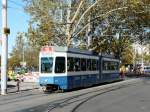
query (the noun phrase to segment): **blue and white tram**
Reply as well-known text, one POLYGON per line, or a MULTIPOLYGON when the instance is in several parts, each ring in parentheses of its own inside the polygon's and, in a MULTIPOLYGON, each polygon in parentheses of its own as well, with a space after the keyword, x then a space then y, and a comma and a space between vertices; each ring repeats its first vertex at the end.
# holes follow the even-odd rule
POLYGON ((119 68, 120 64, 120 60, 118 59, 113 58, 109 56, 102 56, 100 57, 101 59, 100 58, 101 64, 100 63, 101 67, 100 71, 101 69, 100 75, 102 80, 100 81, 104 82, 102 81, 106 82, 110 82, 118 80, 120 80, 121 77, 120 76, 119 68))
POLYGON ((40 85, 46 89, 46 90, 52 88, 50 87, 58 88, 64 90, 68 90, 81 87, 87 87, 104 82, 108 82, 116 80, 120 79, 119 78, 119 61, 118 59, 114 59, 110 57, 95 55, 91 52, 87 51, 82 51, 78 49, 72 49, 65 47, 46 46, 41 49, 39 60, 40 76, 39 81, 40 85))

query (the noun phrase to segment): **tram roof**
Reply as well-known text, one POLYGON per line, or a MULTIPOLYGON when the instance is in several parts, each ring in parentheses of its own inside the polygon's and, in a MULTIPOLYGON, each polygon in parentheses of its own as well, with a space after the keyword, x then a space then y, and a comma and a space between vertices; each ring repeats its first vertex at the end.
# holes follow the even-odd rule
POLYGON ((86 50, 82 50, 78 48, 71 48, 58 46, 43 46, 42 49, 47 48, 52 48, 50 49, 54 52, 61 52, 74 53, 87 54, 93 55, 95 54, 91 51, 86 50))
POLYGON ((41 52, 44 48, 44 51, 46 47, 46 49, 49 48, 47 49, 51 51, 49 52, 63 52, 72 53, 81 54, 92 55, 104 57, 109 58, 116 58, 112 55, 104 54, 103 53, 99 54, 92 51, 86 50, 82 50, 78 48, 71 48, 59 46, 44 46, 41 48, 41 52))

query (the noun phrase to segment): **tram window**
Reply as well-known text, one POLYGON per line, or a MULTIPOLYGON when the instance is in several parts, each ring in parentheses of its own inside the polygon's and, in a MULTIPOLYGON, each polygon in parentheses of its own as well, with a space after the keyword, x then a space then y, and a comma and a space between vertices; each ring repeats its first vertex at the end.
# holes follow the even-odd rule
POLYGON ((55 66, 55 73, 65 73, 65 57, 56 57, 55 66))
POLYGON ((74 71, 74 58, 70 57, 68 57, 67 62, 67 70, 70 71, 74 71))
POLYGON ((116 66, 118 65, 117 62, 111 62, 110 65, 110 69, 113 70, 117 70, 118 67, 116 66))
POLYGON ((96 70, 97 66, 96 61, 94 58, 92 61, 92 70, 96 70))
POLYGON ((112 62, 110 64, 110 70, 115 70, 115 65, 114 64, 116 63, 112 62))
POLYGON ((118 70, 119 68, 118 69, 119 65, 118 62, 114 62, 104 61, 103 64, 103 70, 118 70))
POLYGON ((119 62, 116 62, 115 65, 115 70, 118 70, 119 68, 119 62))
POLYGON ((96 67, 97 66, 96 70, 100 69, 99 68, 99 61, 97 59, 96 63, 97 63, 96 67))
POLYGON ((86 71, 86 59, 81 59, 81 71, 86 71))
POLYGON ((119 63, 118 62, 114 62, 113 64, 113 68, 114 70, 118 70, 119 68, 119 63))
POLYGON ((80 58, 74 58, 74 71, 80 71, 81 70, 80 67, 80 58))
POLYGON ((105 62, 104 60, 103 65, 103 70, 108 70, 108 62, 105 62))
POLYGON ((41 60, 41 73, 52 73, 53 62, 53 58, 51 57, 42 57, 41 60))
POLYGON ((91 68, 91 59, 87 59, 87 70, 89 70, 90 72, 91 68))

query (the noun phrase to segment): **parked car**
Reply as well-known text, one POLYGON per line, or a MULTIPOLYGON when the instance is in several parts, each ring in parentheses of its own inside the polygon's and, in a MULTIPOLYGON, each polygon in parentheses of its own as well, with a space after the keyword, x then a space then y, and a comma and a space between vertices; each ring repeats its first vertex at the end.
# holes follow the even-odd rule
POLYGON ((144 74, 150 74, 150 66, 144 66, 144 74))

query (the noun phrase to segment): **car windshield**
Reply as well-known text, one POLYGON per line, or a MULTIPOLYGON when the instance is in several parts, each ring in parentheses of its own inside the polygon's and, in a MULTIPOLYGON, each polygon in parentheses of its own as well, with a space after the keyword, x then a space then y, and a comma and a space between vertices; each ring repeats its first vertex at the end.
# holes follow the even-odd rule
POLYGON ((51 57, 44 57, 42 58, 41 59, 41 73, 52 73, 53 63, 53 58, 51 57))

